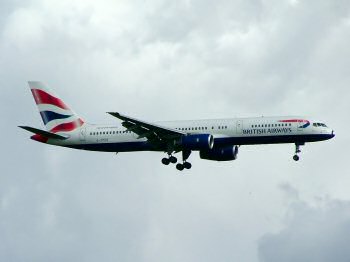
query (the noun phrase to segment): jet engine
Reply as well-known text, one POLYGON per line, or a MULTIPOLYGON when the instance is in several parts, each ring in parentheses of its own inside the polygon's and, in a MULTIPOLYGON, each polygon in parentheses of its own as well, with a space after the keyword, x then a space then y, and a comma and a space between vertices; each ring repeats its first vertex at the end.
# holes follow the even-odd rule
POLYGON ((194 134, 190 135, 186 135, 182 137, 178 144, 184 149, 191 150, 201 150, 208 151, 212 150, 212 149, 214 145, 214 139, 212 135, 208 134, 194 134))
POLYGON ((238 151, 238 146, 228 146, 226 147, 216 148, 209 150, 200 150, 200 158, 202 159, 220 161, 229 161, 237 159, 238 151))

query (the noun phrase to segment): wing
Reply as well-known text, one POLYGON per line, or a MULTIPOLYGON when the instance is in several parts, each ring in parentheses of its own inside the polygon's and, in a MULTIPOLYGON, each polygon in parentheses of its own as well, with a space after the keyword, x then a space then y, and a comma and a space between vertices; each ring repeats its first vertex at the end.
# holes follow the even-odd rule
POLYGON ((139 139, 142 138, 147 138, 149 142, 150 142, 156 147, 167 144, 171 141, 182 136, 186 135, 186 133, 173 129, 157 125, 126 116, 116 112, 107 112, 111 115, 123 121, 122 124, 127 130, 137 134, 139 139))

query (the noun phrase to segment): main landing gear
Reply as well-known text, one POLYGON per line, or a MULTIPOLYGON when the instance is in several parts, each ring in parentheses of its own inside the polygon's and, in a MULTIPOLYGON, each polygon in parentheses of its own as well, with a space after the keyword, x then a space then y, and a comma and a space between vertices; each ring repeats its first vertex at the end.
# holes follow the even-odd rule
POLYGON ((191 153, 191 151, 189 150, 183 150, 182 153, 183 162, 182 164, 180 163, 177 164, 176 167, 177 170, 181 171, 185 169, 190 169, 192 166, 192 164, 186 161, 190 155, 191 153))
POLYGON ((169 165, 170 163, 175 164, 177 162, 177 158, 173 156, 172 156, 170 153, 168 158, 164 158, 162 159, 162 163, 165 165, 169 165))
MULTIPOLYGON (((182 163, 178 163, 176 166, 176 169, 180 171, 182 171, 185 169, 190 169, 192 166, 192 164, 186 161, 190 155, 191 153, 191 151, 189 150, 185 150, 183 151, 182 152, 182 157, 183 159, 182 163)), ((174 164, 177 163, 177 158, 168 153, 168 158, 164 158, 162 159, 162 163, 165 165, 169 165, 170 163, 174 164)))
POLYGON ((293 160, 295 161, 299 161, 300 157, 297 155, 301 152, 300 147, 300 146, 305 145, 303 144, 305 143, 301 144, 296 143, 295 146, 295 155, 293 156, 293 160))
POLYGON ((183 162, 183 164, 179 163, 176 165, 176 169, 180 171, 183 171, 185 169, 190 169, 192 166, 192 164, 188 162, 183 162))

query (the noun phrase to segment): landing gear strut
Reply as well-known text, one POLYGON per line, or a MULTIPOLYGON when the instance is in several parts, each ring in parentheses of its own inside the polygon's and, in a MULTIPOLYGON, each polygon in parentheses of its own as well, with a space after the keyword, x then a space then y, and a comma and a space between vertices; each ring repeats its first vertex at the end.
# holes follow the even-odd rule
POLYGON ((178 163, 176 166, 177 170, 181 171, 185 169, 189 169, 193 166, 192 165, 191 163, 186 161, 190 155, 191 153, 191 151, 189 150, 183 150, 182 153, 183 163, 178 163))
POLYGON ((296 143, 295 146, 295 155, 293 156, 293 160, 295 161, 299 161, 300 158, 299 158, 298 154, 301 152, 300 147, 301 145, 305 145, 304 144, 300 144, 296 143))

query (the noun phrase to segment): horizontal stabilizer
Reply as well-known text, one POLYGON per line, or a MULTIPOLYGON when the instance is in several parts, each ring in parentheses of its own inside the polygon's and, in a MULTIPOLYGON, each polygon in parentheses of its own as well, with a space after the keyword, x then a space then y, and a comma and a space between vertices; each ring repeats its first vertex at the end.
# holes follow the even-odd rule
POLYGON ((67 137, 53 133, 38 129, 32 127, 24 126, 19 126, 19 127, 35 134, 38 134, 44 137, 53 139, 57 139, 64 140, 68 138, 69 137, 67 137))

